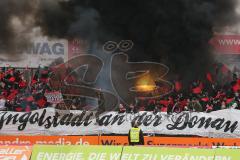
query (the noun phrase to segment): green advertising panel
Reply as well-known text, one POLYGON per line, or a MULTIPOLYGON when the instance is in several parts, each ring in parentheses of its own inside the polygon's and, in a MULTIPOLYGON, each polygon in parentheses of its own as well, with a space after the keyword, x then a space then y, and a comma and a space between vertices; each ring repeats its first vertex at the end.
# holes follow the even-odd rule
POLYGON ((120 146, 113 147, 109 146, 63 146, 43 145, 35 145, 33 148, 33 152, 31 158, 31 160, 120 160, 122 149, 122 147, 120 146))
POLYGON ((240 160, 240 150, 236 149, 208 149, 186 148, 172 148, 139 146, 140 147, 135 147, 107 146, 65 146, 43 145, 35 145, 33 148, 33 152, 30 160, 240 160))
POLYGON ((214 160, 214 150, 212 149, 200 149, 180 148, 171 148, 151 147, 124 147, 124 149, 123 153, 121 157, 121 160, 214 160))
POLYGON ((215 156, 215 160, 222 160, 224 159, 220 157, 226 157, 226 160, 240 160, 240 149, 216 149, 215 156))

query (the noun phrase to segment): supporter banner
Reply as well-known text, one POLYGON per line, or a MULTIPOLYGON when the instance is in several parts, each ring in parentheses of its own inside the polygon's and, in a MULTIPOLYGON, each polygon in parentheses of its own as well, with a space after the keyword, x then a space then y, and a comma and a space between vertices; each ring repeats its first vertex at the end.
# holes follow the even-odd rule
MULTIPOLYGON (((128 145, 128 137, 126 136, 103 136, 99 135, 101 136, 0 136, 0 145, 26 145, 43 144, 66 145, 128 145)), ((188 137, 190 138, 182 137, 160 137, 150 136, 146 136, 144 137, 145 145, 167 146, 196 147, 201 147, 224 146, 240 146, 240 138, 210 138, 188 137)))
POLYGON ((98 146, 56 146, 50 145, 52 146, 44 145, 35 145, 33 148, 33 152, 31 158, 33 160, 120 160, 121 153, 122 151, 122 147, 98 146))
POLYGON ((227 149, 201 149, 181 148, 168 148, 148 147, 124 147, 123 152, 121 156, 121 160, 137 159, 141 159, 141 160, 145 159, 149 160, 238 160, 240 155, 240 151, 236 149, 235 150, 227 149))
POLYGON ((54 104, 57 104, 63 102, 63 98, 61 92, 57 91, 53 91, 55 92, 47 92, 44 94, 47 99, 47 102, 54 104))
POLYGON ((25 67, 34 68, 38 68, 39 65, 44 66, 48 66, 56 60, 64 62, 68 60, 68 41, 66 40, 50 40, 43 38, 36 38, 30 45, 27 49, 20 54, 16 54, 15 56, 9 56, 9 53, 1 53, 0 56, 0 67, 5 67, 7 66, 25 68, 25 67))
POLYGON ((0 112, 0 126, 1 134, 14 135, 18 134, 39 135, 78 135, 107 134, 115 133, 116 134, 127 134, 131 126, 131 121, 137 121, 139 122, 144 133, 149 133, 169 135, 195 135, 209 137, 240 137, 240 129, 239 124, 240 110, 229 109, 217 111, 209 113, 183 112, 179 114, 169 115, 162 113, 154 114, 151 112, 140 112, 136 114, 120 114, 116 112, 109 112, 102 114, 99 118, 98 124, 96 123, 95 112, 70 110, 64 111, 60 110, 56 110, 53 108, 44 109, 26 113, 14 112, 8 112, 4 111, 0 112))
POLYGON ((31 155, 32 149, 30 146, 0 146, 0 160, 29 160, 31 155))
POLYGON ((240 54, 240 35, 216 35, 210 40, 210 44, 213 45, 213 46, 217 52, 223 53, 226 54, 240 54))

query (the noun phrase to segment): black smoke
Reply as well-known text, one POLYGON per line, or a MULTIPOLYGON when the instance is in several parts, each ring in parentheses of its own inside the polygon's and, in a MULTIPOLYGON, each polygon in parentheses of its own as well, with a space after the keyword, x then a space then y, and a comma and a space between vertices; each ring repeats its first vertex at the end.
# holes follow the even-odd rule
MULTIPOLYGON (((118 41, 122 39, 131 39, 134 43, 134 49, 129 54, 132 61, 148 60, 149 61, 162 62, 169 66, 172 73, 177 73, 184 77, 195 77, 204 73, 209 67, 212 62, 211 48, 209 46, 208 42, 214 33, 214 28, 219 28, 236 23, 237 16, 235 15, 236 0, 178 0, 174 1, 168 0, 105 0, 98 1, 94 0, 42 0, 38 2, 37 12, 35 14, 35 25, 41 27, 44 34, 51 37, 64 38, 80 37, 84 39, 101 43, 110 40, 118 41)), ((0 14, 1 17, 6 14, 6 17, 1 20, 0 29, 0 43, 6 42, 6 45, 11 42, 12 33, 8 30, 7 25, 8 18, 12 13, 1 9, 0 14)))

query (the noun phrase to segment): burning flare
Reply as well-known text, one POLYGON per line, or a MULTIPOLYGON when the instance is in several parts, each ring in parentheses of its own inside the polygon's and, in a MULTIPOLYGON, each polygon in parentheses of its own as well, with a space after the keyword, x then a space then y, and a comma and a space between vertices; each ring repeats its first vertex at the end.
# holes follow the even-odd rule
POLYGON ((154 81, 151 77, 150 75, 146 76, 145 76, 139 79, 136 84, 135 91, 140 92, 149 92, 154 91, 157 87, 154 81))

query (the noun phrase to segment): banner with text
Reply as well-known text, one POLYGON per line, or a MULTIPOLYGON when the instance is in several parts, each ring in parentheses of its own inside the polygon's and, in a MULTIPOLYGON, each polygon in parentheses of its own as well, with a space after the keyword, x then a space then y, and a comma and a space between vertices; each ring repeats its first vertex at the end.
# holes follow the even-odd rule
POLYGON ((240 153, 238 149, 208 149, 178 148, 169 148, 149 147, 124 147, 123 152, 121 156, 121 160, 137 159, 140 160, 148 159, 155 160, 238 160, 240 155, 240 153))
POLYGON ((46 145, 34 145, 33 150, 31 158, 33 160, 120 160, 121 153, 122 151, 122 147, 120 146, 116 147, 106 146, 56 146, 50 145, 52 146, 46 145))
POLYGON ((223 110, 207 113, 183 112, 179 114, 168 115, 165 113, 160 113, 154 114, 151 112, 140 112, 136 114, 130 114, 124 113, 120 114, 117 112, 107 112, 102 114, 99 118, 98 124, 96 121, 96 112, 88 111, 67 110, 65 111, 52 108, 43 109, 25 113, 17 112, 0 111, 0 134, 5 135, 27 134, 28 135, 85 135, 102 134, 127 134, 131 126, 131 121, 136 121, 140 123, 140 127, 144 133, 149 133, 169 135, 195 135, 207 137, 229 137, 236 138, 240 137, 240 129, 239 124, 240 110, 230 109, 223 110))
POLYGON ((238 149, 207 149, 185 148, 178 148, 144 147, 139 147, 121 146, 89 146, 63 146, 35 145, 33 148, 33 152, 31 158, 33 160, 76 160, 239 160, 240 153, 238 149))

